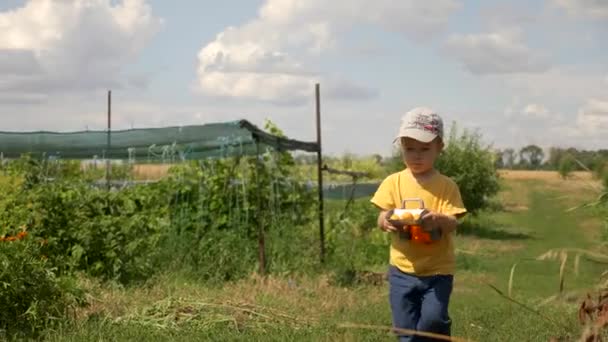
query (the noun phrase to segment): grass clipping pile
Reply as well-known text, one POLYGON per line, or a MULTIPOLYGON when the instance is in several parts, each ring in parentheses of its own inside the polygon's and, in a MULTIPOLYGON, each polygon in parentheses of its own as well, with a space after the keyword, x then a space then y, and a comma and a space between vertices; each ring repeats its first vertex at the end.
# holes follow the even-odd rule
POLYGON ((210 303, 178 298, 170 298, 158 302, 138 312, 116 318, 112 321, 117 324, 134 324, 161 329, 174 329, 186 326, 195 327, 203 329, 210 329, 217 325, 231 324, 238 332, 248 329, 263 329, 263 327, 280 325, 294 329, 309 327, 317 322, 313 320, 293 317, 277 310, 249 303, 239 302, 210 303))

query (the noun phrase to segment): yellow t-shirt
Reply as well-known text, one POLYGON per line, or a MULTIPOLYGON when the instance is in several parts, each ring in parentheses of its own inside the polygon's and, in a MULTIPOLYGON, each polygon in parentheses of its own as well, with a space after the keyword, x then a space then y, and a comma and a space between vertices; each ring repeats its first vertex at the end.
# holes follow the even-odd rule
MULTIPOLYGON (((432 177, 421 184, 416 180, 409 169, 389 175, 381 184, 370 202, 384 210, 388 210, 396 208, 402 208, 403 199, 410 198, 418 198, 422 199, 426 208, 435 212, 450 215, 456 215, 466 213, 466 209, 463 204, 458 186, 453 180, 437 172, 432 177)), ((404 272, 424 276, 442 274, 454 274, 455 268, 455 259, 453 239, 453 233, 443 234, 441 239, 431 244, 425 244, 415 243, 410 240, 401 238, 398 233, 391 233, 390 264, 395 266, 404 272)), ((415 209, 408 201, 408 208, 415 209)))

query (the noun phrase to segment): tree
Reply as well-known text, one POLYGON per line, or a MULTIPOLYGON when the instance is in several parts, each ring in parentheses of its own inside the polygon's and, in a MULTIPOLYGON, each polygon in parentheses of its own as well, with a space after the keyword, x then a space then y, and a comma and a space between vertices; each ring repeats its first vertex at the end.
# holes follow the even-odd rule
POLYGON ((503 151, 503 162, 505 167, 509 169, 513 169, 516 163, 515 157, 515 153, 514 149, 510 148, 508 148, 503 151))
POLYGON ((559 169, 560 165, 560 162, 564 156, 566 152, 565 150, 561 148, 551 147, 549 150, 549 156, 547 160, 547 162, 548 166, 552 169, 559 169))
POLYGON ((539 147, 535 145, 529 145, 522 148, 519 153, 520 157, 520 165, 526 168, 533 169, 539 169, 544 158, 544 154, 543 150, 539 147))
POLYGON ((494 157, 495 163, 494 161, 495 167, 495 168, 500 169, 504 168, 505 166, 504 160, 503 157, 503 152, 500 150, 496 150, 494 153, 494 157))

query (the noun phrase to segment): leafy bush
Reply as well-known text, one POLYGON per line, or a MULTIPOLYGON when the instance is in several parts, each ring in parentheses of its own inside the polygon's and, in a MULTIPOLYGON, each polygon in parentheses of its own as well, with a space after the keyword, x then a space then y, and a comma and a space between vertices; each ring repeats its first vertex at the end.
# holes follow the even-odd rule
POLYGON ((489 205, 489 199, 498 192, 499 188, 498 177, 495 167, 493 152, 487 147, 482 145, 480 134, 465 130, 460 133, 454 123, 445 142, 446 146, 436 163, 437 169, 445 175, 452 178, 458 185, 463 199, 464 204, 468 211, 475 212, 489 205))
POLYGON ((214 160, 181 164, 171 169, 165 186, 168 196, 172 198, 170 207, 172 232, 164 243, 163 251, 179 258, 179 265, 190 268, 197 275, 208 280, 232 280, 249 274, 257 268, 259 230, 260 224, 265 228, 267 269, 271 271, 287 271, 302 263, 302 258, 294 253, 293 245, 307 239, 303 228, 307 226, 314 216, 314 193, 292 177, 294 164, 290 154, 266 153, 258 159, 254 157, 214 160), (217 262, 221 262, 222 268, 217 268, 217 262))
POLYGON ((565 179, 569 176, 571 172, 575 170, 577 166, 575 160, 573 156, 569 154, 567 154, 562 157, 559 162, 558 172, 563 179, 565 179))
MULTIPOLYGON (((62 275, 81 269, 94 276, 119 281, 124 284, 137 280, 143 280, 164 267, 186 267, 207 280, 231 280, 249 274, 256 266, 261 226, 273 246, 266 245, 268 270, 281 272, 299 268, 311 261, 294 252, 294 246, 312 246, 310 231, 306 231, 316 214, 315 193, 294 176, 296 166, 291 154, 283 152, 265 152, 258 157, 243 157, 205 160, 200 162, 181 163, 172 168, 168 176, 157 183, 108 191, 105 187, 97 188, 90 182, 100 177, 99 170, 83 170, 78 163, 57 161, 38 160, 27 157, 3 165, 4 178, 0 178, 0 190, 5 190, 0 201, 0 227, 13 227, 28 226, 31 234, 45 242, 41 250, 62 275)), ((275 135, 283 135, 271 122, 265 128, 275 135)))
POLYGON ((68 315, 71 308, 82 303, 84 297, 72 278, 60 277, 55 276, 54 270, 41 253, 40 245, 28 237, 22 240, 0 242, 0 336, 32 336, 40 334, 44 329, 53 325, 68 315))
POLYGON ((608 189, 608 161, 602 161, 597 163, 596 163, 593 169, 593 173, 595 177, 601 181, 605 189, 608 189))
POLYGON ((350 285, 354 279, 355 274, 359 271, 365 270, 371 266, 385 267, 388 256, 389 235, 378 229, 376 220, 378 213, 377 209, 369 204, 368 199, 361 199, 354 202, 352 207, 345 216, 340 214, 342 204, 338 201, 328 203, 327 228, 327 266, 334 276, 334 281, 340 285, 350 285))
POLYGON ((128 188, 120 191, 108 191, 93 187, 82 178, 69 175, 64 179, 59 175, 54 181, 46 181, 33 174, 39 171, 35 168, 27 167, 18 172, 17 166, 11 165, 11 176, 4 176, 7 181, 23 179, 9 186, 0 181, 0 187, 6 190, 0 204, 0 233, 7 229, 23 226, 27 226, 33 236, 44 241, 42 252, 48 256, 49 263, 56 267, 59 274, 67 274, 76 270, 83 270, 94 276, 117 280, 123 283, 145 278, 151 274, 155 268, 152 263, 154 256, 158 251, 157 246, 162 234, 168 230, 167 199, 155 185, 128 188))

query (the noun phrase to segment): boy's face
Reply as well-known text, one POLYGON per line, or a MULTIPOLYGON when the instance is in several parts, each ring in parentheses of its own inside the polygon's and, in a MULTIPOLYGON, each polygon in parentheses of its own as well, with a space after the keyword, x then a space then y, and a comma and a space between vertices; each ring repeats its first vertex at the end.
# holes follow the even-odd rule
POLYGON ((440 139, 436 139, 428 143, 424 143, 411 138, 403 137, 405 138, 401 138, 401 145, 405 163, 410 170, 415 174, 423 174, 432 170, 436 159, 443 148, 443 144, 440 139))

